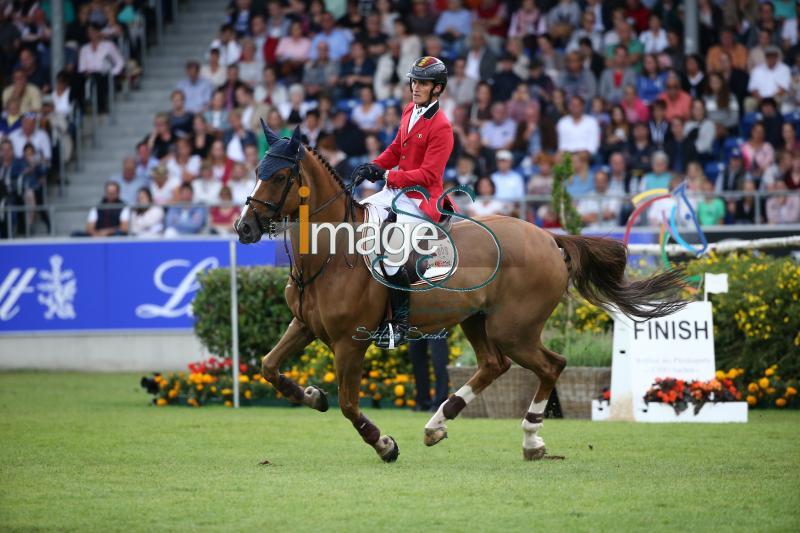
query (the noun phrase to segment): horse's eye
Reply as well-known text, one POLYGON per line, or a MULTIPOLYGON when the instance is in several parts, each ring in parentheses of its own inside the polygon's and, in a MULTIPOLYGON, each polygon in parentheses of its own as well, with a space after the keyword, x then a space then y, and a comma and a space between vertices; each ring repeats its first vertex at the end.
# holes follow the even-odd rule
POLYGON ((284 174, 277 174, 279 175, 275 175, 274 180, 277 182, 281 182, 285 181, 286 177, 286 175, 284 174))

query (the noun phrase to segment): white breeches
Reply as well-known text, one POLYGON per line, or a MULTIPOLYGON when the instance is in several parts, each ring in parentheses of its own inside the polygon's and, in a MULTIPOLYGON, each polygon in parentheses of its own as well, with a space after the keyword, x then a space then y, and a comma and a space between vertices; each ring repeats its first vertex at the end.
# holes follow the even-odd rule
MULTIPOLYGON (((386 209, 391 210, 393 201, 395 201, 395 206, 400 210, 422 216, 423 214, 419 207, 421 200, 410 198, 398 189, 392 188, 385 186, 382 190, 368 197, 361 202, 363 204, 372 204, 378 208, 381 223, 388 217, 389 213, 386 209)), ((402 213, 398 213, 396 223, 406 225, 406 231, 409 235, 415 226, 425 221, 425 219, 417 218, 402 213)), ((397 249, 402 244, 404 236, 398 231, 394 231, 390 236, 388 242, 393 249, 397 249)), ((384 266, 388 275, 393 275, 399 270, 399 266, 386 265, 384 262, 384 266)), ((393 259, 403 254, 387 254, 389 258, 393 259)))

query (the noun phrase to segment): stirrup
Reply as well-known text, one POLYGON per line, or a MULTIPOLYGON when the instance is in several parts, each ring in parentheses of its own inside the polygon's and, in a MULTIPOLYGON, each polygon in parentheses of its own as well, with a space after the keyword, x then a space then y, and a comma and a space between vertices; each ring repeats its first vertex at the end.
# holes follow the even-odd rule
POLYGON ((387 349, 393 349, 399 347, 407 342, 406 333, 407 329, 388 321, 383 323, 379 329, 375 343, 378 348, 387 349))

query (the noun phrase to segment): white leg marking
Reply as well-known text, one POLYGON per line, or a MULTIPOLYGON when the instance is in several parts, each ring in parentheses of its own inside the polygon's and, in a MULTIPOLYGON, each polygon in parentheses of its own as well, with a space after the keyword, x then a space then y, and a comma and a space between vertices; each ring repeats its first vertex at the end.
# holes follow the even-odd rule
MULTIPOLYGON (((427 429, 446 428, 446 418, 443 413, 443 409, 446 402, 444 402, 439 407, 436 413, 429 420, 425 427, 427 429)), ((461 397, 467 405, 476 397, 470 385, 465 385, 457 391, 454 395, 461 397)))

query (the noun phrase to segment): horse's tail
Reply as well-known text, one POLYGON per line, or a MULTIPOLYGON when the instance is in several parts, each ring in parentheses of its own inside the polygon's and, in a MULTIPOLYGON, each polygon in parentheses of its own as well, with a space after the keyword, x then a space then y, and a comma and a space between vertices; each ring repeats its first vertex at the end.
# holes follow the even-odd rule
POLYGON ((682 298, 681 291, 685 285, 683 268, 672 269, 643 280, 633 281, 626 280, 624 274, 627 262, 627 246, 620 241, 606 238, 565 235, 553 235, 556 242, 564 251, 570 277, 574 286, 580 294, 590 302, 608 311, 611 304, 624 314, 635 319, 646 319, 664 316, 682 309, 689 302, 682 298))

